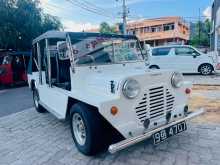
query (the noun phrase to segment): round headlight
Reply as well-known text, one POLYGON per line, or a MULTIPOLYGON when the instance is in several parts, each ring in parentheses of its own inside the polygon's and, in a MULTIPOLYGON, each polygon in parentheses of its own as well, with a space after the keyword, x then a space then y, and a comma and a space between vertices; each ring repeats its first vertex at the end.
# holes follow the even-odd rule
POLYGON ((123 86, 123 89, 122 89, 124 96, 130 99, 135 99, 133 98, 137 97, 140 92, 141 88, 140 90, 140 86, 138 82, 139 81, 137 81, 133 79, 128 79, 130 80, 126 80, 123 86))
POLYGON ((184 80, 184 78, 182 74, 178 72, 176 72, 172 75, 171 82, 172 86, 176 88, 180 88, 183 84, 184 80))

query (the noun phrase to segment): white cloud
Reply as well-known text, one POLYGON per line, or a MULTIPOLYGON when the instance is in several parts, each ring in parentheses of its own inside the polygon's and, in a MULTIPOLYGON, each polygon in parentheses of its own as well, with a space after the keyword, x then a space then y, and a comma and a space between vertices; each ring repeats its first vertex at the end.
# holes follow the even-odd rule
POLYGON ((203 12, 203 16, 208 17, 206 18, 210 18, 211 17, 212 9, 209 5, 203 12))
POLYGON ((99 27, 99 25, 90 23, 90 22, 85 23, 77 22, 69 20, 63 20, 62 22, 64 26, 64 30, 66 31, 70 31, 79 32, 84 30, 84 31, 92 29, 95 29, 99 27))

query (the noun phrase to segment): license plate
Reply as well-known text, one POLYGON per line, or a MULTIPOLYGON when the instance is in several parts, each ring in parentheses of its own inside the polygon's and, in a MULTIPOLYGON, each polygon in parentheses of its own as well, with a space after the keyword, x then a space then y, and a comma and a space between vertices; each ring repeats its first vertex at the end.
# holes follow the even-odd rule
POLYGON ((154 134, 153 135, 154 144, 156 145, 164 141, 170 137, 171 137, 180 133, 184 131, 186 131, 187 128, 185 120, 184 122, 179 123, 175 125, 169 127, 158 132, 154 134))

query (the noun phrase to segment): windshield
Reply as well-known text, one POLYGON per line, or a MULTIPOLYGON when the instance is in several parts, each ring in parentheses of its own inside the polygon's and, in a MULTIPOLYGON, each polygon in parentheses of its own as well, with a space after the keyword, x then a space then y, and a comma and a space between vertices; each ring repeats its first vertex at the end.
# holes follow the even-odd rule
POLYGON ((2 56, 4 57, 0 57, 0 65, 6 65, 11 63, 12 59, 12 57, 10 56, 2 56))
POLYGON ((83 40, 72 40, 72 52, 74 55, 75 62, 80 65, 83 64, 96 64, 117 63, 121 63, 128 62, 144 60, 139 45, 138 41, 133 39, 129 39, 117 38, 118 39, 110 38, 106 38, 94 37, 96 38, 91 38, 83 40))

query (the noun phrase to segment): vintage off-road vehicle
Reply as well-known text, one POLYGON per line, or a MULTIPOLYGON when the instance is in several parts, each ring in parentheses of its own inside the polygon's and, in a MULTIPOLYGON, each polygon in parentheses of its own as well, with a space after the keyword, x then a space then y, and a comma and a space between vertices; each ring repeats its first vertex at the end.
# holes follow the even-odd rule
POLYGON ((187 99, 191 91, 191 84, 184 81, 183 77, 180 73, 161 70, 153 70, 147 69, 145 61, 145 56, 140 47, 139 41, 135 36, 92 33, 84 33, 64 32, 50 31, 40 36, 33 41, 32 73, 28 77, 29 85, 33 92, 33 97, 36 110, 41 113, 48 111, 55 115, 57 118, 62 120, 69 119, 71 127, 72 136, 78 150, 87 155, 93 155, 103 150, 108 148, 110 153, 114 153, 127 147, 151 137, 156 145, 170 137, 186 130, 186 121, 203 113, 202 109, 190 114, 187 99))

